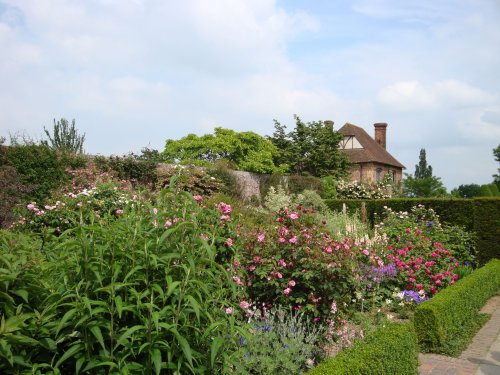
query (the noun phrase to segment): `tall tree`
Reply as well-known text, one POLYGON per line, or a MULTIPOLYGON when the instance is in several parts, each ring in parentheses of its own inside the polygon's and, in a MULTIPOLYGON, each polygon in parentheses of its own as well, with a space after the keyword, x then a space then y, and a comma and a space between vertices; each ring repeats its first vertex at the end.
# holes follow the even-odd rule
POLYGON ((321 121, 317 121, 305 123, 295 114, 295 126, 294 130, 288 133, 285 132, 286 127, 275 120, 275 131, 269 139, 279 150, 274 159, 276 165, 285 165, 288 167, 287 172, 301 174, 307 174, 320 177, 329 176, 341 177, 346 174, 349 166, 349 162, 345 154, 341 153, 338 147, 343 137, 340 133, 333 131, 321 121))
POLYGON ((444 196, 447 194, 446 189, 443 185, 439 177, 433 176, 432 167, 427 162, 425 149, 421 149, 419 157, 419 163, 415 167, 415 172, 413 176, 406 174, 406 177, 404 181, 404 191, 406 196, 411 197, 435 197, 444 196))
POLYGON ((62 118, 58 121, 54 120, 52 135, 44 126, 45 135, 46 134, 50 142, 44 141, 42 143, 56 150, 67 152, 80 154, 83 153, 83 145, 85 138, 85 134, 79 135, 75 125, 75 119, 73 119, 71 125, 66 119, 62 118))
MULTIPOLYGON (((493 154, 495 158, 496 161, 500 163, 500 144, 494 149, 493 150, 493 154)), ((499 189, 500 189, 500 167, 498 170, 498 174, 494 174, 493 177, 494 177, 494 181, 499 189)))
POLYGON ((461 198, 471 198, 476 197, 480 195, 481 187, 480 185, 476 184, 463 184, 459 186, 457 190, 458 194, 461 198))

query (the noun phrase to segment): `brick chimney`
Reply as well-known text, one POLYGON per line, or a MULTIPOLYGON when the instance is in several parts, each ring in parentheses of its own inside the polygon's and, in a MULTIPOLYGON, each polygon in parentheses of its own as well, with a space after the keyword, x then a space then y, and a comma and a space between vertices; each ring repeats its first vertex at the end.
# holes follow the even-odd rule
POLYGON ((386 133, 387 123, 376 123, 374 124, 375 132, 375 141, 381 146, 385 149, 386 149, 386 133))

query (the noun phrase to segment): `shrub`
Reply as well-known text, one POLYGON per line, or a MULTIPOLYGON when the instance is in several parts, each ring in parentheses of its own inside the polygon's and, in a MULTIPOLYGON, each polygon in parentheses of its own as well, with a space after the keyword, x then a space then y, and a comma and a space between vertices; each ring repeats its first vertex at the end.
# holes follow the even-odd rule
POLYGON ((342 180, 339 180, 336 185, 336 189, 337 197, 341 199, 383 199, 390 198, 390 195, 387 191, 389 187, 381 183, 369 184, 356 181, 350 182, 342 180))
POLYGON ((194 195, 209 196, 219 192, 223 191, 223 185, 222 181, 210 175, 207 170, 200 167, 190 166, 192 167, 176 165, 164 165, 158 172, 158 180, 156 184, 156 189, 160 190, 169 186, 174 176, 175 178, 175 188, 178 191, 187 191, 194 195))
POLYGON ((479 264, 485 264, 489 259, 500 258, 500 199, 496 198, 474 198, 474 205, 473 215, 474 219, 474 230, 477 235, 477 256, 479 264))
POLYGON ((116 156, 106 157, 99 156, 94 158, 95 165, 102 171, 107 172, 112 171, 119 179, 131 181, 135 185, 139 184, 150 188, 154 187, 158 179, 157 168, 157 162, 153 159, 141 159, 141 157, 131 153, 121 157, 116 156))
POLYGON ((476 270, 471 274, 460 280, 453 286, 445 289, 428 301, 419 305, 415 312, 414 322, 419 342, 423 350, 438 353, 454 354, 464 344, 461 339, 475 322, 479 311, 488 299, 500 291, 500 260, 492 260, 485 266, 476 270))
POLYGON ((22 200, 32 200, 41 201, 49 196, 51 192, 59 188, 70 179, 70 176, 64 171, 69 168, 75 168, 84 165, 85 161, 83 158, 60 154, 46 146, 30 144, 28 145, 18 145, 5 148, 0 155, 0 164, 15 167, 20 182, 24 188, 20 193, 22 200))
MULTIPOLYGON (((475 257, 475 240, 474 236, 462 227, 445 225, 441 224, 439 217, 433 209, 419 204, 412 207, 410 211, 402 211, 396 212, 385 206, 379 224, 375 225, 376 230, 385 233, 389 240, 389 245, 393 247, 392 252, 400 251, 401 247, 407 247, 408 241, 415 241, 422 247, 426 241, 428 246, 432 245, 436 248, 440 247, 439 253, 449 256, 450 255, 460 263, 473 262, 475 257)), ((424 254, 416 254, 413 250, 410 256, 415 256, 415 260, 419 256, 427 257, 424 250, 424 254)))
POLYGON ((343 351, 334 358, 325 361, 307 373, 309 375, 362 375, 389 374, 412 375, 418 374, 418 346, 415 333, 411 324, 386 323, 385 325, 366 337, 363 341, 358 341, 350 348, 343 351))
POLYGON ((350 302, 354 292, 354 271, 360 263, 377 265, 380 260, 362 244, 349 239, 337 241, 325 230, 322 224, 316 224, 316 216, 298 206, 294 211, 285 209, 278 212, 276 223, 272 226, 241 233, 237 243, 241 250, 236 256, 235 272, 241 285, 248 285, 247 292, 251 301, 259 304, 288 306, 304 310, 318 319, 327 319, 331 314, 331 303, 337 301, 340 308, 344 309, 344 302, 350 302))
MULTIPOLYGON (((23 262, 14 272, 33 264, 33 275, 47 275, 47 284, 43 286, 38 303, 29 306, 31 294, 10 287, 12 297, 18 305, 1 311, 20 315, 5 320, 15 333, 5 338, 5 332, 0 333, 0 340, 7 340, 0 353, 7 356, 7 360, 0 360, 0 369, 3 374, 19 373, 27 369, 47 373, 72 373, 101 372, 138 374, 167 372, 172 373, 219 373, 228 368, 228 356, 236 337, 234 317, 236 290, 230 274, 217 262, 217 258, 231 251, 228 240, 234 236, 231 232, 231 208, 221 202, 216 208, 203 208, 200 197, 194 197, 185 192, 177 193, 164 191, 154 205, 128 206, 118 219, 102 223, 96 215, 88 224, 84 223, 46 242, 42 252, 48 262, 39 267, 34 262, 23 262), (28 316, 19 306, 20 299, 24 301, 28 316), (4 348, 12 348, 13 359, 4 348)), ((21 276, 18 281, 8 284, 26 290, 21 276)), ((4 260, 8 246, 2 246, 0 260, 4 260)))
POLYGON ((303 313, 283 310, 278 307, 265 311, 264 315, 260 317, 260 311, 250 310, 243 301, 242 305, 252 314, 248 324, 244 327, 246 334, 240 338, 238 350, 234 354, 232 358, 237 373, 260 374, 274 373, 295 375, 300 373, 304 370, 313 366, 317 350, 316 345, 321 336, 321 331, 318 325, 307 320, 303 313))

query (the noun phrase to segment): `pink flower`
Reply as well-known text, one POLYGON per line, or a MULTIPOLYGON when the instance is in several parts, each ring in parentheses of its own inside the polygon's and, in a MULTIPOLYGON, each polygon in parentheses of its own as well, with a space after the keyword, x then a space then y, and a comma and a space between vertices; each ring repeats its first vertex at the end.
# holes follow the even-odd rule
POLYGON ((220 202, 217 206, 217 210, 218 208, 219 212, 225 215, 229 215, 232 211, 232 207, 230 205, 223 202, 220 202))
POLYGON ((158 209, 157 208, 153 208, 153 213, 156 215, 158 213, 158 209))
POLYGON ((27 209, 29 210, 33 210, 35 207, 36 206, 32 203, 31 203, 27 205, 27 209))
POLYGON ((296 284, 297 283, 293 280, 290 280, 289 282, 289 286, 294 287, 296 284))
POLYGON ((294 236, 290 238, 289 241, 290 243, 294 244, 298 241, 297 240, 296 236, 294 236))
POLYGON ((282 259, 280 259, 279 263, 278 261, 278 266, 282 267, 286 267, 286 262, 282 259))
POLYGON ((299 218, 299 215, 296 213, 291 213, 289 216, 290 219, 295 220, 299 218))
POLYGON ((123 214, 124 211, 122 209, 118 209, 114 212, 119 215, 119 214, 123 214))
POLYGON ((280 243, 285 243, 286 241, 286 239, 282 237, 280 237, 279 240, 280 243))
POLYGON ((255 265, 251 265, 250 267, 249 265, 249 271, 254 271, 256 267, 255 265))
POLYGON ((263 233, 262 233, 258 235, 257 238, 258 242, 263 242, 265 238, 265 234, 263 233))
POLYGON ((246 301, 241 301, 240 303, 240 307, 244 308, 242 309, 246 309, 251 305, 246 301))
POLYGON ((230 247, 233 245, 233 240, 230 238, 228 238, 226 242, 226 244, 229 248, 230 247))
POLYGON ((233 309, 229 307, 225 309, 225 313, 228 315, 231 315, 233 313, 233 309))
POLYGON ((261 258, 257 256, 253 256, 255 257, 253 259, 255 263, 259 263, 261 262, 261 258))
POLYGON ((194 195, 193 197, 196 202, 200 203, 202 200, 203 199, 202 196, 198 195, 194 195))
POLYGON ((326 250, 327 253, 332 253, 332 248, 331 247, 327 247, 326 250))
POLYGON ((320 318, 318 317, 314 317, 313 321, 315 322, 319 322, 320 318))
POLYGON ((287 289, 284 289, 283 293, 286 295, 289 295, 290 294, 292 290, 289 288, 285 288, 287 289))
POLYGON ((281 279, 283 277, 281 273, 280 272, 276 272, 275 274, 278 279, 281 279))
POLYGON ((237 285, 241 286, 244 284, 240 281, 242 280, 237 276, 233 276, 233 281, 235 281, 237 285))
POLYGON ((361 252, 365 255, 368 256, 369 255, 369 251, 366 249, 365 249, 361 252))
POLYGON ((165 220, 164 227, 165 228, 167 228, 171 226, 172 224, 173 223, 169 220, 167 220, 166 222, 165 220))

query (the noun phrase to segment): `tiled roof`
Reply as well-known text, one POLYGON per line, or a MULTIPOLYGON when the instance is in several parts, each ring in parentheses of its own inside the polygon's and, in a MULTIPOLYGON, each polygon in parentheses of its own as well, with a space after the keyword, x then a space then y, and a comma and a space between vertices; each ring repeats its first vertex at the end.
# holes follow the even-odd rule
POLYGON ((353 135, 363 147, 363 149, 349 149, 343 150, 348 156, 351 162, 356 163, 361 163, 374 162, 402 168, 406 168, 402 164, 395 159, 390 153, 376 142, 373 138, 368 135, 364 129, 355 125, 347 123, 342 127, 338 131, 345 136, 353 135))

